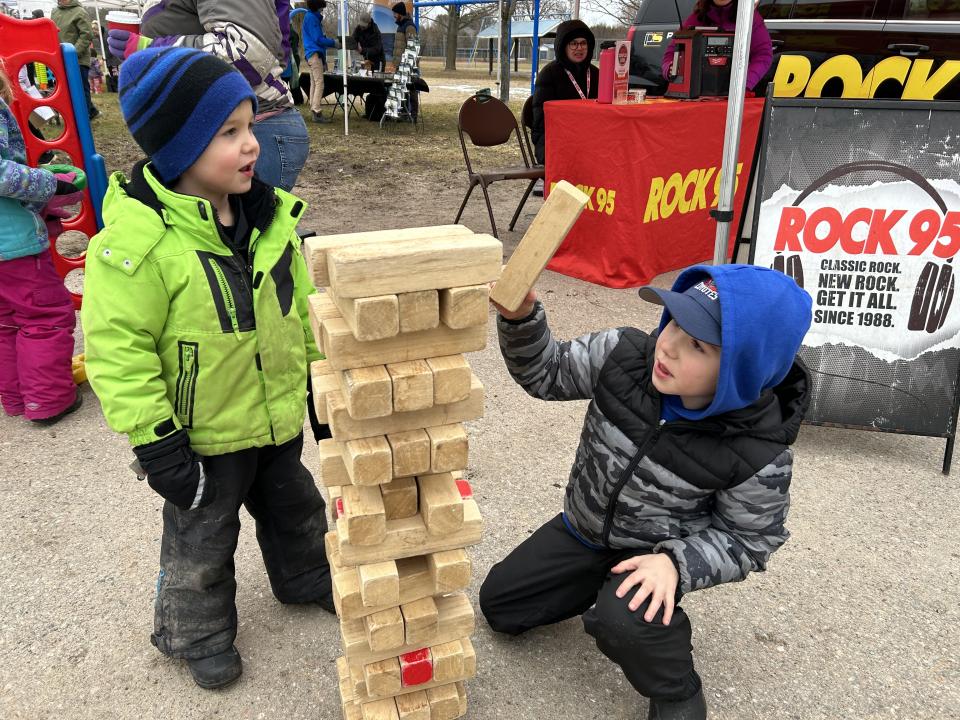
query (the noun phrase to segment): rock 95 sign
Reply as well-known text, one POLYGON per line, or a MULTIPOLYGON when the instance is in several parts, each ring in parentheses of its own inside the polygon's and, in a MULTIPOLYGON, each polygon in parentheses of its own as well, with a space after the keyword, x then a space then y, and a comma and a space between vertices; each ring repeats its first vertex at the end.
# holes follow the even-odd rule
POLYGON ((960 187, 955 180, 928 180, 911 168, 887 161, 864 161, 838 165, 803 188, 779 187, 760 207, 754 262, 779 269, 794 277, 814 299, 814 318, 806 346, 835 342, 841 337, 887 359, 911 359, 936 346, 960 347, 960 314, 954 307, 955 280, 954 259, 960 249, 960 187), (861 185, 834 184, 852 174, 868 171, 890 176, 892 180, 861 185))

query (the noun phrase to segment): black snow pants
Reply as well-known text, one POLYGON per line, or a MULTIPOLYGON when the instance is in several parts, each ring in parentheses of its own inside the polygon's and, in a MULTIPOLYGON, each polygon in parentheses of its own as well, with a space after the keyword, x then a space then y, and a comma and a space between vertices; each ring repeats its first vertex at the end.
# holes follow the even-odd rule
POLYGON ((330 595, 331 581, 323 542, 327 527, 324 502, 308 470, 301 463, 303 434, 281 445, 256 448, 202 458, 205 474, 216 486, 215 502, 204 508, 186 512, 167 502, 164 506, 160 567, 155 605, 155 629, 150 641, 162 652, 173 657, 195 659, 217 654, 231 647, 237 634, 236 589, 234 558, 240 527, 239 509, 243 504, 256 523, 256 533, 274 596, 282 603, 310 603, 330 595))
POLYGON ((636 587, 623 598, 617 598, 615 592, 626 575, 612 575, 609 569, 621 561, 644 552, 636 550, 592 550, 566 531, 562 514, 540 528, 491 569, 480 590, 479 599, 481 609, 492 630, 517 635, 535 627, 555 623, 581 614, 585 631, 594 638, 599 649, 622 669, 627 679, 639 693, 649 698, 672 701, 689 699, 700 690, 701 681, 694 669, 691 640, 691 625, 685 612, 677 604, 669 626, 662 625, 662 608, 651 623, 642 618, 649 605, 646 601, 634 612, 627 605, 636 591, 636 587))

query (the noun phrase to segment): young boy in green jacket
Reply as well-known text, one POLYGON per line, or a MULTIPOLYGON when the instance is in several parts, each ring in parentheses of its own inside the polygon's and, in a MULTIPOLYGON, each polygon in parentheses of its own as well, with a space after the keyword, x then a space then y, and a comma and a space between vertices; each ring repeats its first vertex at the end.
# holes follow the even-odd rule
POLYGON ((166 499, 152 643, 168 656, 186 659, 196 684, 209 689, 236 681, 243 668, 234 644, 237 630, 234 565, 242 504, 255 519, 258 539, 274 595, 283 603, 317 603, 332 613, 331 584, 323 540, 327 529, 324 503, 301 459, 307 366, 319 357, 308 322, 307 296, 313 291, 294 231, 305 204, 294 196, 259 182, 252 173, 260 149, 252 132, 257 100, 244 76, 213 55, 191 48, 160 48, 134 53, 121 67, 119 82, 121 111, 134 138, 147 155, 128 179, 120 172, 112 175, 103 208, 105 227, 89 244, 83 312, 88 377, 112 429, 126 434, 150 486, 166 499))

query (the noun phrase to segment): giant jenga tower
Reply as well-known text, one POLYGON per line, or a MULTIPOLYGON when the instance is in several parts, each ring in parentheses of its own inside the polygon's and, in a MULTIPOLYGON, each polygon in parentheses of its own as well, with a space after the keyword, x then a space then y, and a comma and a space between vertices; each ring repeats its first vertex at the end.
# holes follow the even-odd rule
POLYGON ((462 423, 483 416, 483 388, 461 353, 482 350, 487 340, 488 286, 501 272, 502 248, 500 241, 457 225, 310 238, 305 243, 314 284, 323 290, 310 298, 315 340, 328 359, 315 363, 311 369, 317 415, 329 425, 334 439, 320 442, 320 482, 327 488, 335 527, 326 537, 336 607, 340 618, 343 655, 336 661, 345 720, 450 720, 466 713, 464 682, 476 674, 476 658, 470 638, 475 626, 474 610, 463 591, 470 583, 471 563, 464 548, 480 541, 483 521, 463 473, 468 463, 468 438, 462 423))

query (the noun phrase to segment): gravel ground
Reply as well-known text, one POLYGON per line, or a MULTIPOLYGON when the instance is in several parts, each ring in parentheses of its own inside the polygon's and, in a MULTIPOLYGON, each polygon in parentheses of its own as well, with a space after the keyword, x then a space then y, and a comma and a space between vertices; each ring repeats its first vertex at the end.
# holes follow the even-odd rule
MULTIPOLYGON (((237 558, 239 629, 237 645, 246 662, 242 681, 224 691, 202 691, 194 685, 184 664, 164 658, 148 644, 159 546, 161 502, 128 471, 131 455, 125 440, 106 428, 96 397, 83 385, 84 407, 53 429, 40 429, 16 417, 0 420, 0 719, 300 718, 334 720, 340 716, 335 667, 339 646, 337 620, 317 609, 281 606, 272 598, 249 518, 245 514, 237 558)), ((877 718, 960 719, 960 610, 960 531, 954 520, 960 497, 955 479, 939 473, 944 441, 806 426, 796 447, 790 542, 773 557, 769 570, 742 583, 691 594, 683 603, 693 623, 695 652, 712 713, 716 720, 877 718)), ((471 478, 487 525, 484 540, 472 552, 476 574, 471 599, 490 566, 559 509, 584 410, 584 403, 546 404, 531 400, 509 379, 499 356, 490 319, 491 343, 469 359, 488 390, 485 419, 471 424, 471 478)), ((645 718, 646 704, 599 652, 576 619, 511 639, 494 635, 480 617, 474 639, 480 675, 468 685, 469 717, 477 720, 645 718)), ((445 169, 402 181, 402 165, 384 180, 386 193, 362 192, 362 178, 341 173, 320 141, 316 162, 297 190, 313 202, 305 224, 321 232, 448 223, 463 191, 462 166, 450 159, 445 169), (398 205, 389 197, 398 187, 412 200, 398 205)), ((649 329, 657 314, 629 291, 607 290, 547 272, 538 284, 556 335, 566 338, 601 327, 630 324, 649 329)), ((489 231, 482 202, 474 198, 464 221, 477 231, 489 231)), ((519 192, 496 188, 493 200, 502 218, 519 192)), ((502 233, 509 254, 537 208, 533 203, 514 233, 502 233)), ((128 147, 108 167, 123 167, 131 155, 128 147)), ((304 461, 316 471, 316 454, 308 448, 304 461)), ((656 281, 667 287, 674 273, 656 281)))

